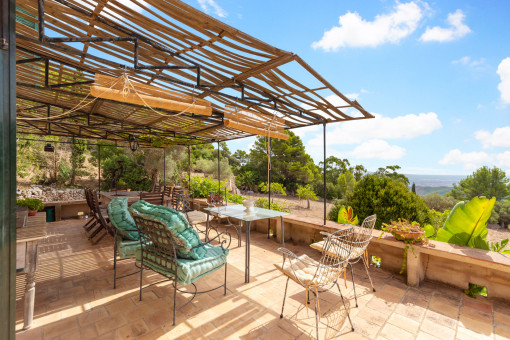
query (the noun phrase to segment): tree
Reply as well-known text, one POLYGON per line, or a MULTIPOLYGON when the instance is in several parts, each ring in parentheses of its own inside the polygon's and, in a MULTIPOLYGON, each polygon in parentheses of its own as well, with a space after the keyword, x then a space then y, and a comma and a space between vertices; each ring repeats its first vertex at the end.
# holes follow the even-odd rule
POLYGON ((379 168, 375 173, 376 175, 381 176, 389 177, 389 178, 403 182, 406 186, 409 186, 409 180, 405 175, 401 174, 400 174, 396 171, 402 168, 401 167, 397 165, 393 165, 391 166, 387 166, 384 168, 379 168))
POLYGON ((298 197, 302 198, 307 199, 307 209, 310 209, 310 200, 314 200, 314 201, 318 200, 316 195, 309 184, 308 184, 304 186, 298 185, 297 192, 298 197))
POLYGON ((414 182, 412 184, 411 190, 415 195, 416 193, 416 186, 414 182))
MULTIPOLYGON (((286 196, 286 189, 281 183, 271 182, 271 193, 272 195, 277 194, 279 194, 283 196, 286 196)), ((262 182, 264 183, 260 183, 259 187, 261 192, 266 193, 268 192, 268 189, 267 182, 262 182)), ((273 199, 272 198, 271 203, 273 203, 273 199)))
POLYGON ((423 225, 430 220, 428 208, 418 195, 413 194, 406 185, 402 181, 393 179, 387 176, 381 176, 374 174, 366 175, 356 184, 352 193, 348 196, 346 204, 351 206, 361 220, 373 214, 377 214, 377 218, 376 227, 380 228, 382 223, 388 223, 392 220, 397 220, 401 218, 411 221, 416 221, 423 225))
POLYGON ((79 140, 74 141, 76 142, 70 144, 71 153, 70 162, 71 160, 70 179, 70 185, 73 186, 75 185, 76 177, 81 175, 85 172, 81 169, 83 169, 86 158, 84 154, 87 150, 87 143, 79 140))
MULTIPOLYGON (((236 166, 244 166, 248 163, 249 159, 248 153, 246 151, 242 150, 236 150, 232 156, 236 161, 239 164, 236 166)), ((231 164, 234 166, 234 165, 232 162, 231 164)))
POLYGON ((506 176, 506 173, 502 170, 495 167, 491 168, 484 166, 475 171, 473 174, 453 185, 453 189, 448 194, 459 200, 469 200, 477 196, 484 196, 488 198, 495 197, 498 201, 509 195, 509 188, 508 184, 509 180, 506 176))
POLYGON ((364 175, 367 173, 367 169, 362 165, 356 165, 353 171, 353 175, 354 175, 356 181, 359 181, 362 177, 364 175))
POLYGON ((450 210, 456 205, 457 201, 455 198, 445 195, 441 195, 437 193, 431 193, 421 197, 424 201, 428 208, 433 209, 440 212, 444 212, 446 210, 450 210))
MULTIPOLYGON (((334 156, 329 156, 326 160, 326 181, 329 182, 334 183, 340 175, 346 172, 351 170, 350 166, 350 162, 346 159, 340 159, 334 156)), ((323 171, 324 166, 324 162, 319 162, 319 168, 323 171)))
POLYGON ((347 197, 353 190, 356 183, 356 181, 354 176, 350 171, 346 171, 340 175, 337 180, 337 183, 340 194, 340 197, 343 198, 347 197))
MULTIPOLYGON (((284 132, 289 136, 289 140, 272 139, 271 144, 271 163, 272 175, 271 182, 275 182, 282 183, 288 190, 293 191, 296 189, 298 184, 305 184, 313 182, 314 179, 320 176, 318 168, 314 163, 310 155, 305 152, 304 146, 300 138, 291 131, 284 132)), ((267 143, 265 137, 258 137, 255 142, 253 147, 250 151, 249 158, 250 156, 249 168, 266 176, 268 168, 267 143)))

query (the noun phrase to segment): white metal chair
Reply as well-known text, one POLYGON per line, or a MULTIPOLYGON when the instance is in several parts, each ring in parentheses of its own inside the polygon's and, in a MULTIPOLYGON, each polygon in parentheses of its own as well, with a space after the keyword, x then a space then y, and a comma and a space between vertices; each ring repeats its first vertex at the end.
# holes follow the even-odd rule
POLYGON ((338 289, 351 326, 352 331, 355 331, 339 285, 337 281, 341 277, 345 270, 350 257, 353 237, 353 228, 339 230, 332 234, 320 232, 328 237, 324 239, 323 252, 320 260, 316 261, 305 254, 299 257, 286 248, 278 248, 283 254, 283 260, 282 264, 275 264, 275 267, 288 277, 287 279, 280 318, 283 318, 283 314, 289 278, 306 289, 307 306, 309 302, 309 291, 311 290, 315 297, 316 334, 318 339, 318 323, 320 318, 319 297, 319 293, 326 291, 336 285, 338 289), (347 246, 340 246, 344 244, 347 246))
MULTIPOLYGON (((351 248, 351 254, 347 261, 350 267, 356 306, 357 308, 358 306, 352 264, 362 260, 367 274, 373 290, 375 292, 376 290, 373 284, 368 268, 369 264, 367 252, 366 250, 372 238, 372 233, 376 220, 376 215, 372 215, 364 219, 361 226, 353 226, 353 237, 351 241, 347 241, 346 239, 340 240, 339 243, 342 248, 351 248)), ((313 244, 309 246, 322 252, 324 251, 325 240, 313 244)), ((345 252, 339 252, 343 257, 345 252)), ((340 258, 345 259, 344 257, 340 258)))

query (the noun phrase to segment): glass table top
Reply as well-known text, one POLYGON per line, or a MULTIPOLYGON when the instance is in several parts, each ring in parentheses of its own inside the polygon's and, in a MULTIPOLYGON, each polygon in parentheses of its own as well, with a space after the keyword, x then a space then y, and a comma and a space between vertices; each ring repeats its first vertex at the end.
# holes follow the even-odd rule
POLYGON ((234 218, 245 221, 252 221, 288 215, 289 213, 272 210, 262 208, 252 207, 248 213, 243 205, 228 205, 230 206, 225 206, 209 208, 204 209, 210 212, 234 218))

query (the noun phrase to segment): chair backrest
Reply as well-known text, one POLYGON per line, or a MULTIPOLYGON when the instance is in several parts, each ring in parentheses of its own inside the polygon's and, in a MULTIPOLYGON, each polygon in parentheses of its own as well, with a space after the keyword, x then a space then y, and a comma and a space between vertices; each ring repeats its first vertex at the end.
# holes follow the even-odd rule
POLYGON ((164 193, 162 192, 148 192, 150 193, 144 192, 140 192, 140 200, 143 200, 149 203, 159 205, 163 205, 164 201, 164 193))
POLYGON ((213 189, 208 191, 207 198, 207 204, 213 206, 222 206, 227 204, 226 193, 226 188, 221 188, 223 189, 213 189))
POLYGON ((164 196, 166 196, 170 198, 172 197, 172 195, 175 185, 171 185, 173 186, 164 186, 163 190, 164 196))
POLYGON ((90 199, 90 193, 91 189, 87 187, 85 187, 84 190, 86 202, 92 214, 93 211, 93 208, 90 199))
POLYGON ((148 217, 148 216, 134 212, 132 212, 132 216, 135 222, 138 231, 141 248, 141 258, 143 263, 155 264, 154 268, 163 267, 174 273, 176 278, 177 264, 177 249, 179 246, 174 237, 167 227, 163 222, 148 217))
POLYGON ((182 187, 176 187, 174 186, 172 191, 171 200, 171 206, 172 208, 176 208, 178 203, 177 201, 179 195, 183 194, 183 190, 182 187))
POLYGON ((194 210, 194 204, 193 199, 189 194, 185 193, 181 193, 176 195, 176 198, 175 205, 174 209, 180 212, 186 213, 194 210))
POLYGON ((152 190, 152 192, 157 193, 161 192, 163 187, 161 185, 155 184, 154 183, 152 190))
POLYGON ((343 272, 348 263, 352 249, 352 242, 354 235, 354 228, 349 228, 336 231, 335 233, 329 234, 327 238, 324 241, 324 246, 321 258, 319 262, 320 266, 316 270, 314 277, 314 282, 316 282, 316 286, 325 286, 331 284, 337 280, 343 272))
POLYGON ((90 190, 89 195, 92 208, 92 212, 95 218, 108 233, 113 236, 115 235, 115 231, 113 227, 106 221, 99 206, 99 199, 98 192, 95 190, 90 190))
POLYGON ((376 220, 376 215, 374 214, 364 219, 361 226, 357 227, 354 227, 354 233, 352 242, 353 242, 352 246, 358 248, 362 248, 366 249, 372 238, 372 232, 374 228, 376 220))

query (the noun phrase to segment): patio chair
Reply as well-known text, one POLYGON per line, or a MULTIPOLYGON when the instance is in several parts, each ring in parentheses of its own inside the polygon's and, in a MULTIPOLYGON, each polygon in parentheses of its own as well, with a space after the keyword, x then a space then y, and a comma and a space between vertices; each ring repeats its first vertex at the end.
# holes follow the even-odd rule
POLYGON ((140 200, 143 200, 149 203, 159 205, 163 205, 164 201, 164 193, 162 192, 140 192, 140 200))
POLYGON ((99 198, 98 194, 96 190, 91 190, 89 193, 89 197, 93 216, 99 226, 87 237, 91 240, 102 230, 105 232, 93 243, 99 242, 107 233, 114 237, 115 232, 112 226, 111 226, 109 218, 104 216, 108 214, 106 213, 106 209, 100 208, 99 203, 99 198))
POLYGON ((84 189, 85 199, 91 215, 89 220, 83 225, 83 227, 87 234, 88 235, 91 231, 97 224, 97 222, 93 215, 93 210, 90 198, 90 195, 91 189, 86 187, 84 189))
POLYGON ((181 194, 185 193, 184 192, 183 188, 179 186, 173 186, 173 188, 171 192, 171 198, 170 207, 176 209, 177 205, 178 196, 181 194))
POLYGON ((164 276, 171 281, 174 289, 173 300, 173 325, 175 325, 175 313, 190 303, 199 293, 206 293, 223 287, 226 296, 227 261, 228 249, 223 247, 223 243, 218 246, 214 247, 207 243, 203 243, 194 229, 188 224, 183 215, 168 207, 151 205, 140 201, 132 205, 129 210, 134 219, 139 233, 140 247, 136 254, 136 259, 140 264, 140 302, 142 298, 142 291, 143 269, 149 269, 164 276), (194 282, 200 278, 213 272, 225 266, 224 283, 215 288, 199 292, 194 282), (176 305, 176 296, 177 292, 192 294, 191 298, 178 309, 176 305), (177 285, 191 285, 195 288, 191 291, 182 291, 177 285))
MULTIPOLYGON (((241 247, 241 225, 237 226, 231 222, 229 217, 224 215, 213 213, 209 213, 213 217, 210 223, 210 229, 218 232, 217 227, 222 225, 224 226, 233 227, 236 231, 238 238, 238 247, 241 247), (212 220, 216 219, 217 226, 216 227, 212 226, 212 220), (226 220, 226 223, 222 223, 222 220, 226 220)), ((219 207, 228 205, 227 192, 226 188, 220 189, 220 190, 216 189, 209 190, 207 196, 207 203, 208 207, 219 207)))
POLYGON ((284 296, 280 318, 283 318, 283 314, 288 284, 290 279, 304 287, 306 291, 306 302, 307 308, 309 303, 309 292, 311 290, 315 297, 316 334, 318 340, 318 323, 320 319, 319 293, 326 291, 336 285, 338 289, 351 326, 352 331, 355 331, 339 285, 338 280, 346 269, 351 252, 350 244, 352 243, 353 235, 353 228, 339 230, 332 234, 327 233, 322 231, 321 234, 328 235, 324 242, 324 251, 319 261, 314 260, 305 254, 298 257, 288 249, 284 248, 278 248, 279 251, 283 253, 283 260, 282 264, 275 264, 275 267, 283 273, 287 278, 284 296), (345 247, 340 245, 345 243, 345 247))
POLYGON ((163 190, 164 196, 164 205, 169 206, 171 206, 172 202, 172 196, 175 185, 175 184, 171 186, 164 186, 163 190))
POLYGON ((136 271, 119 277, 117 277, 117 262, 135 257, 136 252, 140 247, 139 234, 134 221, 128 210, 128 197, 116 197, 108 205, 108 213, 111 223, 115 230, 114 237, 114 289, 116 289, 116 280, 133 275, 140 271, 136 271))
MULTIPOLYGON (((372 238, 372 233, 376 220, 376 215, 372 215, 364 219, 361 226, 353 226, 353 237, 351 241, 343 240, 339 241, 340 247, 348 247, 352 248, 348 262, 350 268, 353 285, 356 307, 358 307, 352 264, 362 260, 370 282, 373 291, 375 292, 376 290, 373 284, 368 268, 369 265, 367 252, 367 248, 372 238), (347 242, 351 242, 348 245, 347 242)), ((325 240, 313 244, 309 246, 324 253, 325 240)), ((340 252, 340 255, 344 256, 345 252, 340 252)))
POLYGON ((155 184, 154 184, 152 188, 151 192, 156 193, 158 193, 162 191, 163 187, 161 185, 155 184))

